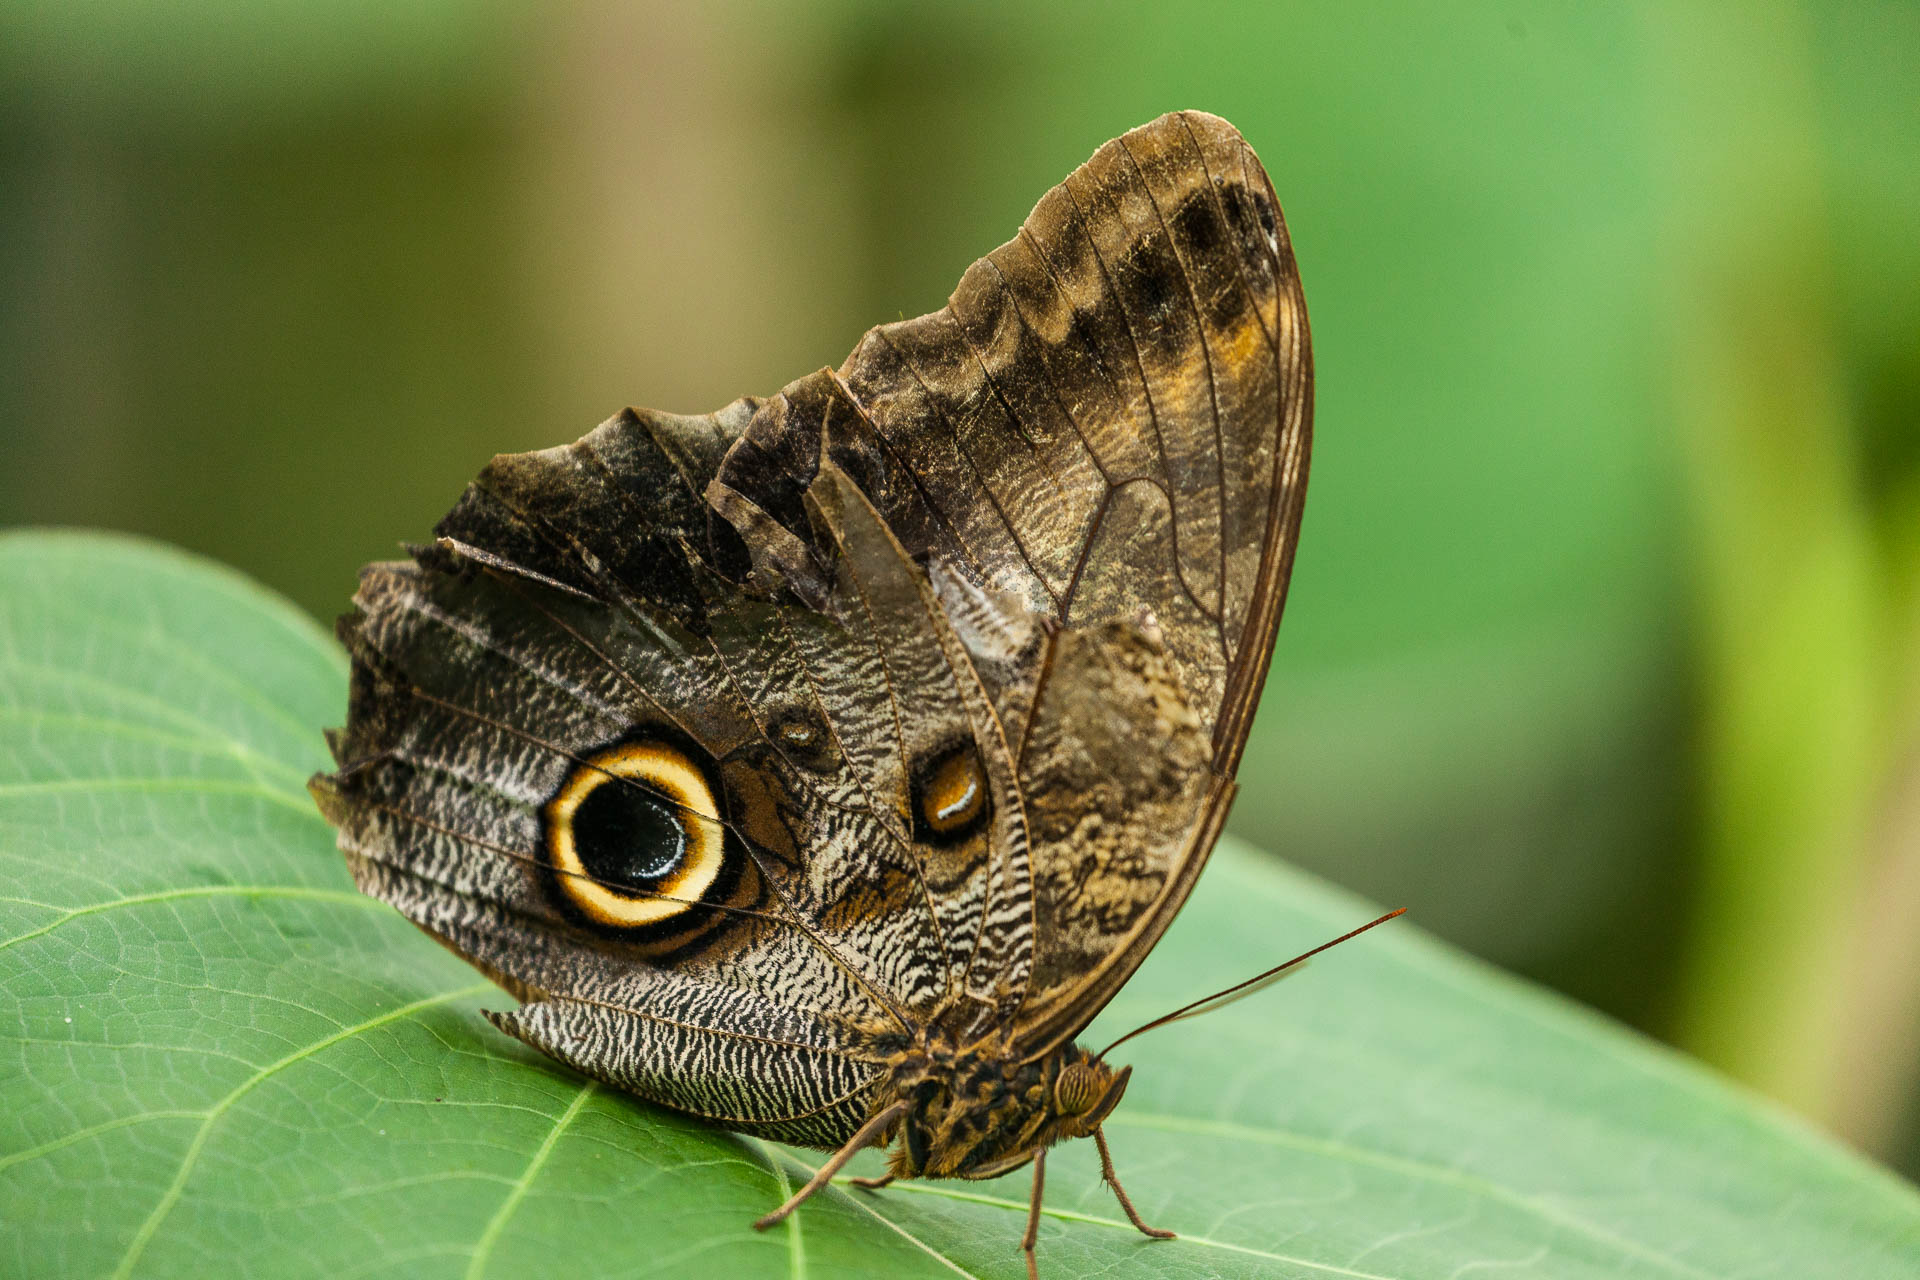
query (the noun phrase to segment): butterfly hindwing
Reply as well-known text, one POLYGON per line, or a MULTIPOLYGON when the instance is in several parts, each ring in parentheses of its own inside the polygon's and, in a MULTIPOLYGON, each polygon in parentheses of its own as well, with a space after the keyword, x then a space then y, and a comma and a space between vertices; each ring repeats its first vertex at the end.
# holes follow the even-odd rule
MULTIPOLYGON (((630 578, 598 583, 592 599, 564 577, 600 563, 577 553, 582 535, 547 525, 539 548, 467 519, 460 551, 430 548, 411 563, 370 567, 344 632, 358 670, 349 731, 336 742, 343 768, 317 785, 359 882, 531 1002, 497 1022, 562 1060, 672 1106, 767 1135, 831 1146, 858 1125, 882 1055, 873 1046, 942 1016, 977 1028, 1021 993, 1030 943, 1023 820, 1012 760, 986 695, 921 570, 904 553, 859 492, 830 468, 806 498, 835 549, 823 609, 747 594, 679 546, 666 605, 633 598, 630 578), (637 927, 578 892, 593 864, 556 865, 553 812, 572 791, 631 788, 619 761, 654 742, 693 762, 716 801, 714 817, 678 816, 711 829, 723 872, 682 903, 669 891, 639 894, 639 904, 677 907, 637 927), (976 819, 927 835, 919 827, 928 770, 959 758, 983 792, 976 819)), ((560 449, 496 468, 529 479, 572 462, 560 449)))

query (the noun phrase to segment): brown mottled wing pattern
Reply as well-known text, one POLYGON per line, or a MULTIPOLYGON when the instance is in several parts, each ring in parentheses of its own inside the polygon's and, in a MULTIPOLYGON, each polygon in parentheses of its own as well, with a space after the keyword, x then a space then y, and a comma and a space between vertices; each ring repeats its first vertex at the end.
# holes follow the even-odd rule
POLYGON ((1027 841, 1013 762, 984 685, 924 573, 841 473, 826 468, 802 500, 829 544, 832 578, 817 606, 739 587, 712 567, 730 557, 727 527, 705 529, 698 493, 717 454, 709 445, 752 412, 745 402, 706 420, 627 412, 569 447, 495 459, 412 562, 369 566, 342 634, 355 660, 348 728, 333 739, 340 770, 314 782, 358 882, 528 1001, 495 1022, 559 1059, 637 1093, 738 1129, 831 1149, 864 1120, 888 1050, 919 1025, 945 1018, 978 1029, 1007 1012, 1032 934, 988 922, 994 902, 1027 902, 1027 841), (557 888, 544 815, 556 795, 611 747, 663 739, 706 763, 722 803, 724 870, 706 890, 661 926, 626 930, 584 917, 557 888), (916 771, 959 746, 977 753, 988 798, 981 825, 937 846, 917 843, 911 816, 916 771))
POLYGON ((1182 112, 1112 141, 1040 203, 1018 237, 972 267, 942 312, 871 331, 844 366, 699 418, 629 410, 569 447, 495 459, 411 561, 370 566, 341 632, 355 660, 348 726, 332 738, 339 769, 313 783, 358 881, 525 1000, 500 1026, 587 1073, 725 1125, 813 1146, 840 1146, 869 1114, 889 1049, 922 1024, 970 1037, 1009 1027, 1032 1056, 1081 1028, 1129 975, 1183 902, 1217 834, 1279 616, 1304 489, 1311 392, 1304 310, 1280 213, 1262 168, 1230 125, 1182 112), (555 850, 556 808, 575 786, 672 808, 719 868, 695 890, 624 888, 653 913, 612 920, 580 905, 581 874, 555 850), (688 759, 717 798, 712 814, 609 765, 630 749, 688 759), (928 827, 941 786, 966 822, 928 827))
MULTIPOLYGON (((807 841, 885 848, 855 810, 835 808, 832 794, 853 789, 832 752, 818 752, 803 771, 770 748, 759 720, 773 707, 808 715, 811 693, 793 667, 769 663, 744 687, 717 646, 729 633, 765 629, 764 607, 706 570, 704 559, 725 559, 708 541, 698 491, 753 407, 746 402, 705 420, 626 413, 568 448, 495 460, 441 526, 441 541, 406 563, 369 566, 342 633, 355 661, 348 727, 333 740, 340 770, 315 784, 361 888, 386 900, 530 1003, 496 1019, 504 1028, 589 1073, 699 1115, 787 1140, 833 1146, 862 1121, 878 1065, 855 1032, 862 1023, 892 1018, 896 993, 937 983, 922 946, 925 918, 892 920, 897 937, 862 936, 865 914, 836 930, 831 898, 858 895, 900 858, 877 852, 832 885, 820 883, 789 829, 804 829, 807 841), (641 943, 574 918, 553 891, 542 855, 542 807, 590 754, 638 731, 675 735, 705 751, 729 786, 728 873, 674 931, 641 943)), ((810 612, 801 624, 831 625, 810 612)))
POLYGON ((869 332, 843 367, 800 380, 766 403, 722 465, 708 498, 745 537, 758 564, 808 596, 826 558, 798 500, 826 460, 855 479, 908 550, 981 591, 1005 593, 1070 634, 1117 623, 1141 628, 1143 648, 1163 647, 1179 694, 1136 688, 1157 719, 1099 734, 1101 750, 1075 753, 1057 746, 1086 701, 1112 685, 1111 654, 1047 667, 1006 678, 999 709, 1015 742, 1033 837, 1035 960, 1021 1015, 1021 1042, 1037 1053, 1085 1024, 1134 969, 1182 903, 1216 838, 1279 622, 1304 497, 1311 418, 1311 363, 1304 303, 1280 208, 1262 166, 1230 124, 1199 112, 1173 113, 1109 143, 1039 203, 1017 236, 969 269, 946 309, 869 332), (1209 779, 1196 797, 1139 762, 1180 700, 1205 734, 1195 753, 1178 734, 1167 752, 1169 768, 1197 767, 1209 779))

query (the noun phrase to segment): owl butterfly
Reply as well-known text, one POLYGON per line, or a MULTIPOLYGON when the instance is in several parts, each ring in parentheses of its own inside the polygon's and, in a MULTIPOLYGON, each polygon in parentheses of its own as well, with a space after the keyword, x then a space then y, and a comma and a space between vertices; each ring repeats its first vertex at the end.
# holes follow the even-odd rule
POLYGON ((410 561, 370 565, 340 632, 354 659, 347 727, 329 738, 340 768, 312 784, 357 880, 524 1002, 493 1024, 590 1076, 731 1129, 837 1153, 775 1222, 868 1144, 892 1146, 888 1177, 992 1177, 1032 1161, 1037 1215, 1045 1151, 1061 1139, 1094 1135, 1112 1181, 1102 1126, 1130 1075, 1072 1042, 1153 948, 1193 887, 1220 830, 1281 614, 1306 484, 1311 396, 1307 317, 1282 216, 1264 169, 1230 124, 1186 111, 1111 140, 1039 203, 1016 237, 969 268, 945 309, 868 332, 845 364, 700 417, 629 409, 570 446, 494 459, 410 561))

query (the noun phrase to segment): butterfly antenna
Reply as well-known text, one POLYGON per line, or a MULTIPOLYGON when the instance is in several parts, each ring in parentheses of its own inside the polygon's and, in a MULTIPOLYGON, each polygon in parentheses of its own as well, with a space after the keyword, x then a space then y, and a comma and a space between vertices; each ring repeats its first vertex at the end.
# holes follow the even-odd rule
POLYGON ((1403 907, 1387 913, 1365 924, 1250 978, 1190 1003, 1135 1028, 1110 1044, 1095 1057, 1099 1060, 1130 1039, 1175 1021, 1212 1011, 1285 975, 1313 957, 1403 914, 1407 909, 1403 907))

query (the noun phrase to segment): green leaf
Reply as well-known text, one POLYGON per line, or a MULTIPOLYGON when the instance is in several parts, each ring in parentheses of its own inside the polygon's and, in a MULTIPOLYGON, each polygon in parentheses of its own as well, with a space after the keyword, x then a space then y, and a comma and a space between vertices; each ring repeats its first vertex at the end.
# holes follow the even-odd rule
MULTIPOLYGON (((76 534, 0 536, 0 1222, 0 1275, 517 1276, 1017 1276, 1026 1181, 900 1184, 876 1195, 835 1187, 774 1232, 750 1227, 821 1159, 710 1130, 581 1080, 490 1030, 477 1013, 508 998, 352 885, 302 784, 325 760, 318 731, 344 710, 342 657, 308 620, 226 570, 151 545, 76 534)), ((1912 1276, 1920 1272, 1920 1200, 1912 1189, 1666 1050, 1470 961, 1399 922, 1326 956, 1276 990, 1133 1042, 1134 1084, 1109 1127, 1120 1171, 1145 1217, 1182 1235, 1156 1244, 1131 1232, 1100 1183, 1090 1143, 1069 1144, 1051 1159, 1039 1259, 1048 1276, 1557 1277, 1912 1276)), ((1371 908, 1228 841, 1174 930, 1088 1039, 1115 1032, 1360 922, 1371 908)))

